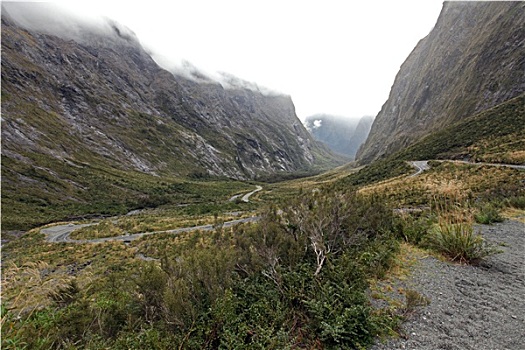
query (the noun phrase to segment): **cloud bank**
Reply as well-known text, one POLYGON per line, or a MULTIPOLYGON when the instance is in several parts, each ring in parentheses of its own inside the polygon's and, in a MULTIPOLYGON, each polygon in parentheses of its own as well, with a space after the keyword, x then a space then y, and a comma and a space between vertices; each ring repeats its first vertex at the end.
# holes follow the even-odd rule
POLYGON ((15 2, 3 2, 2 7, 2 15, 7 16, 20 26, 27 30, 56 36, 66 40, 73 40, 82 44, 94 44, 100 46, 113 46, 116 41, 125 45, 141 45, 160 66, 176 75, 201 83, 218 83, 226 89, 248 89, 266 95, 283 95, 280 92, 260 86, 256 83, 247 81, 225 72, 211 72, 197 67, 187 60, 177 60, 162 55, 141 44, 135 33, 127 27, 107 17, 90 13, 80 13, 55 3, 15 2))

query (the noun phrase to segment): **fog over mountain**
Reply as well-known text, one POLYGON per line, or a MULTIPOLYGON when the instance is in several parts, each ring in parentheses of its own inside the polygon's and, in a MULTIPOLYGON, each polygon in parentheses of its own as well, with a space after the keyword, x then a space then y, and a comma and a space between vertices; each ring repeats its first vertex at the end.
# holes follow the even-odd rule
POLYGON ((215 76, 219 72, 226 72, 269 89, 292 96, 297 114, 302 121, 309 114, 324 113, 357 117, 376 114, 386 99, 394 77, 400 65, 421 37, 427 34, 433 25, 441 7, 441 0, 391 2, 383 1, 378 7, 376 3, 335 1, 330 3, 268 0, 243 2, 236 0, 213 1, 209 0, 164 2, 158 1, 144 3, 138 2, 96 1, 62 1, 50 13, 57 12, 56 21, 63 17, 59 11, 67 11, 85 20, 98 21, 96 14, 108 17, 132 29, 138 37, 141 43, 160 66, 171 71, 175 68, 184 70, 185 62, 189 62, 207 75, 215 76), (373 18, 380 25, 369 27, 369 18, 373 18), (388 52, 388 60, 384 60, 384 52, 388 52))

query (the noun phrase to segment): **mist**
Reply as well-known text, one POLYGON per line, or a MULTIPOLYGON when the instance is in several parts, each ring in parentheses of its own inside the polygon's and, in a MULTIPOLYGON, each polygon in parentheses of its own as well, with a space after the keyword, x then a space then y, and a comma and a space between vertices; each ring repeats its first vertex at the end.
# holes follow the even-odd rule
POLYGON ((107 17, 87 13, 81 14, 54 3, 16 2, 2 2, 2 16, 7 16, 20 26, 27 30, 56 36, 66 40, 73 40, 80 43, 95 43, 98 45, 108 44, 113 41, 118 41, 123 44, 139 45, 138 38, 132 30, 107 17), (108 39, 108 42, 101 41, 100 37, 108 39))
POLYGON ((88 12, 82 13, 55 3, 13 2, 3 2, 2 7, 3 16, 7 16, 17 24, 27 30, 56 36, 66 40, 72 40, 82 44, 94 44, 98 46, 113 46, 117 40, 119 44, 141 46, 155 61, 160 66, 175 75, 201 83, 218 83, 226 89, 248 89, 268 96, 275 95, 282 95, 283 93, 261 86, 254 82, 247 81, 226 72, 213 72, 197 67, 192 63, 184 59, 180 60, 165 56, 140 42, 136 34, 129 28, 108 17, 88 12))
POLYGON ((107 18, 111 18, 132 30, 142 45, 159 65, 173 73, 202 82, 218 82, 226 88, 247 88, 267 94, 286 94, 292 97, 298 117, 302 120, 317 113, 348 116, 352 118, 377 114, 388 97, 393 81, 401 65, 421 38, 429 33, 436 21, 442 6, 442 0, 417 1, 405 0, 397 2, 380 1, 371 3, 336 0, 327 2, 299 1, 256 0, 248 2, 236 0, 211 1, 203 0, 169 2, 161 1, 119 3, 114 1, 70 1, 54 7, 60 7, 60 17, 66 11, 70 20, 61 19, 57 25, 52 23, 57 20, 56 11, 34 10, 44 4, 32 3, 24 4, 30 12, 48 18, 46 24, 25 20, 26 26, 82 41, 82 31, 71 21, 77 21, 107 33, 115 32, 107 22, 107 18), (98 17, 93 14, 94 8, 101 13, 98 17))

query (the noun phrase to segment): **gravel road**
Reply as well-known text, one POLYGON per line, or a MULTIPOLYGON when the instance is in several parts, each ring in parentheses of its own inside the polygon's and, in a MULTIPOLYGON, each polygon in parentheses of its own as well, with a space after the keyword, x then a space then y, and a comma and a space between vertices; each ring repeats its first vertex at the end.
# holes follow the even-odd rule
POLYGON ((242 196, 241 200, 246 203, 249 202, 249 198, 255 193, 262 190, 264 188, 260 187, 262 186, 256 185, 256 189, 244 195, 240 194, 235 195, 230 198, 229 201, 232 202, 236 200, 240 197, 242 196))
POLYGON ((414 289, 431 300, 429 305, 421 309, 403 325, 402 332, 407 338, 392 339, 372 346, 373 350, 399 349, 420 350, 510 350, 525 349, 525 224, 515 221, 507 221, 503 223, 480 226, 482 235, 489 241, 500 245, 503 253, 492 256, 479 266, 460 265, 443 262, 431 257, 422 258, 408 282, 400 282, 406 288, 414 289))
MULTIPOLYGON (((216 228, 212 225, 206 225, 182 228, 170 230, 146 232, 112 237, 84 240, 75 240, 68 237, 74 230, 93 225, 95 224, 82 224, 78 225, 68 224, 66 225, 60 225, 42 229, 41 232, 45 234, 48 242, 58 243, 62 242, 75 243, 99 243, 109 241, 122 241, 126 242, 134 240, 146 235, 157 234, 176 234, 186 232, 199 230, 204 231, 210 231, 216 228)), ((239 224, 259 221, 260 217, 256 216, 247 218, 223 222, 222 227, 227 228, 239 224)))
POLYGON ((416 173, 411 174, 410 177, 414 177, 431 168, 430 167, 428 164, 428 161, 424 160, 426 161, 410 161, 411 165, 417 169, 416 173))

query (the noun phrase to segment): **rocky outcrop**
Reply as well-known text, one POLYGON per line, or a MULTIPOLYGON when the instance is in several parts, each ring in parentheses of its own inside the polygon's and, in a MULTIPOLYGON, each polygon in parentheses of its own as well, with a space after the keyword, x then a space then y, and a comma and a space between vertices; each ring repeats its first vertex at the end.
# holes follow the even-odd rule
POLYGON ((360 163, 368 163, 376 159, 393 153, 413 143, 425 135, 517 96, 525 91, 525 59, 522 52, 525 42, 525 3, 521 2, 445 2, 442 11, 434 28, 427 37, 421 40, 401 67, 393 85, 388 99, 375 119, 368 138, 356 155, 360 163))
POLYGON ((312 116, 307 117, 305 121, 305 125, 315 139, 324 143, 334 151, 348 157, 353 160, 357 151, 360 146, 366 139, 370 130, 371 125, 373 121, 373 117, 367 116, 357 119, 351 119, 338 116, 323 114, 317 114, 312 116))
POLYGON ((69 164, 86 164, 138 171, 153 175, 188 176, 196 174, 245 179, 281 172, 307 171, 321 164, 337 164, 338 160, 328 149, 314 141, 298 119, 290 96, 266 93, 230 84, 228 88, 206 77, 192 78, 171 73, 159 67, 144 49, 131 31, 109 20, 101 23, 77 23, 72 31, 64 28, 48 32, 44 17, 36 21, 23 21, 23 13, 18 6, 35 6, 39 4, 21 5, 12 3, 2 8, 2 146, 6 169, 16 172, 16 164, 21 163, 35 167, 44 167, 41 156, 69 164))

